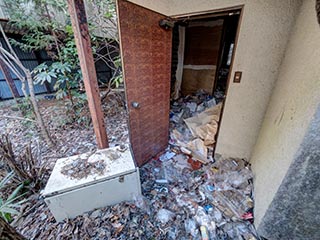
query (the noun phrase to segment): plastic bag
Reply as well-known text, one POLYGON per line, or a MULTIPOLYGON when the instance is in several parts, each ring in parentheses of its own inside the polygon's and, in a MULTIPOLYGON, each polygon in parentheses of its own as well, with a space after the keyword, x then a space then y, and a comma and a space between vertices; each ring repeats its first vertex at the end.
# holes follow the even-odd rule
POLYGON ((232 218, 236 218, 241 219, 241 216, 246 212, 247 208, 246 201, 247 197, 242 195, 239 191, 235 190, 232 190, 228 191, 215 191, 213 194, 213 200, 214 198, 213 204, 226 216, 232 218))
POLYGON ((150 207, 148 203, 148 201, 143 195, 139 194, 134 194, 132 198, 133 198, 135 205, 143 211, 145 212, 149 215, 151 212, 150 207))
POLYGON ((252 172, 249 169, 245 168, 239 171, 232 171, 226 172, 222 174, 216 174, 214 177, 216 183, 220 182, 224 182, 226 186, 227 185, 233 188, 245 188, 248 184, 248 180, 253 178, 252 172))
POLYGON ((216 225, 211 216, 207 214, 204 208, 200 207, 198 207, 197 212, 195 217, 196 221, 197 222, 199 226, 204 226, 207 230, 211 239, 214 239, 216 236, 216 225))
POLYGON ((191 219, 187 219, 185 222, 185 227, 186 233, 191 234, 195 239, 196 237, 199 233, 199 231, 197 227, 197 225, 195 221, 196 220, 191 219))
POLYGON ((252 230, 252 226, 247 224, 243 222, 231 222, 224 225, 223 229, 228 235, 231 239, 236 239, 243 240, 241 239, 254 240, 258 238, 252 233, 256 231, 253 228, 252 230))
POLYGON ((160 209, 157 214, 157 219, 163 224, 167 223, 169 221, 173 219, 171 218, 173 218, 175 214, 172 212, 166 209, 160 209))

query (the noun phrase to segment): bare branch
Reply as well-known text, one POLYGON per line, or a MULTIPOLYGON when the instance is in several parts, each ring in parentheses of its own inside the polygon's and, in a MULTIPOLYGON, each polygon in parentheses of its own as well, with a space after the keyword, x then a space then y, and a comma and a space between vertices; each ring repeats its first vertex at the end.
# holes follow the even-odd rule
POLYGON ((20 60, 17 56, 10 43, 5 33, 1 24, 0 25, 0 30, 3 37, 12 55, 22 64, 20 60))
POLYGON ((16 63, 23 71, 25 71, 28 69, 24 67, 24 66, 18 57, 16 57, 16 54, 13 54, 9 52, 1 45, 0 48, 0 52, 1 50, 2 54, 6 56, 16 63))
POLYGON ((2 49, 0 46, 0 52, 2 52, 2 54, 0 54, 0 57, 1 59, 10 69, 21 81, 24 81, 25 79, 25 77, 21 75, 17 68, 12 63, 7 57, 7 56, 3 54, 2 49))
POLYGON ((15 116, 2 115, 1 117, 0 115, 0 118, 4 118, 17 120, 21 120, 33 122, 37 122, 36 121, 28 118, 19 117, 15 116))

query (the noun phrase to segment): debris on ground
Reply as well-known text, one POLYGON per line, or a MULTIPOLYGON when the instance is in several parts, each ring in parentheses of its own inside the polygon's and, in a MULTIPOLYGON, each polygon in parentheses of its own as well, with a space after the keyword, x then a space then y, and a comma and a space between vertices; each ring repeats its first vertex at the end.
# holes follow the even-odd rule
POLYGON ((188 127, 194 137, 199 138, 203 140, 205 145, 211 145, 215 143, 215 136, 218 128, 218 124, 220 116, 221 109, 222 103, 218 103, 220 104, 214 106, 195 116, 190 118, 185 119, 184 121, 188 127))
POLYGON ((102 175, 105 171, 106 166, 105 161, 102 160, 93 162, 89 162, 88 159, 81 159, 79 156, 78 158, 74 160, 70 163, 64 166, 62 170, 61 171, 62 174, 68 176, 72 179, 78 179, 86 178, 90 175, 95 174, 102 175))
MULTIPOLYGON (((248 240, 259 239, 253 224, 253 189, 252 174, 249 163, 242 159, 213 159, 213 141, 200 134, 193 134, 185 120, 197 116, 218 105, 222 98, 211 97, 200 91, 197 95, 182 98, 173 103, 170 115, 170 136, 169 147, 162 155, 155 158, 140 168, 142 195, 134 196, 135 202, 124 202, 107 207, 93 210, 73 219, 67 219, 60 223, 57 223, 42 199, 36 195, 32 195, 26 203, 21 215, 12 223, 27 239, 179 239, 183 240, 192 239, 243 239, 248 240)), ((121 141, 123 137, 127 140, 127 129, 120 125, 110 136, 115 136, 116 141, 121 141)), ((116 123, 116 118, 109 117, 108 121, 116 123)), ((67 148, 66 153, 72 155, 76 154, 67 148)), ((87 134, 78 131, 77 135, 87 134)), ((75 134, 69 130, 68 134, 75 134)), ((69 139, 72 136, 64 135, 69 139)))
MULTIPOLYGON (((53 148, 49 148, 41 140, 40 135, 37 128, 33 122, 13 118, 16 117, 21 117, 21 113, 11 106, 14 101, 7 101, 1 102, 0 115, 12 116, 12 119, 4 118, 0 118, 0 135, 8 134, 13 143, 13 147, 17 153, 23 152, 30 142, 33 149, 39 149, 41 156, 43 162, 50 162, 52 168, 57 159, 97 150, 97 146, 92 125, 80 125, 71 121, 70 117, 66 114, 67 110, 67 106, 68 99, 62 100, 58 100, 54 99, 48 100, 43 97, 39 98, 39 107, 44 119, 45 124, 48 126, 49 133, 57 145, 53 148)), ((104 96, 105 100, 102 104, 104 114, 104 118, 110 147, 116 146, 129 143, 127 121, 128 118, 125 107, 123 104, 124 98, 124 93, 111 93, 107 96, 104 96)))
MULTIPOLYGON (((180 147, 180 150, 184 152, 191 152, 190 154, 194 159, 203 163, 207 163, 213 160, 212 157, 213 149, 215 142, 215 138, 218 128, 222 105, 223 98, 216 98, 199 89, 199 91, 194 95, 190 95, 181 98, 172 103, 170 114, 170 144, 180 147)), ((220 97, 221 94, 217 93, 220 97)))
POLYGON ((135 202, 125 202, 108 207, 97 209, 61 223, 57 223, 42 199, 35 199, 28 201, 28 206, 23 210, 26 214, 16 224, 18 230, 28 238, 33 239, 169 239, 200 239, 206 231, 211 239, 259 239, 252 224, 252 213, 253 209, 252 186, 252 176, 249 164, 242 159, 224 159, 204 165, 199 170, 193 170, 187 161, 188 157, 183 154, 179 154, 164 162, 159 159, 154 159, 140 169, 142 186, 142 195, 135 197, 135 202), (37 203, 37 208, 32 206, 37 203), (231 178, 225 178, 227 174, 231 178))

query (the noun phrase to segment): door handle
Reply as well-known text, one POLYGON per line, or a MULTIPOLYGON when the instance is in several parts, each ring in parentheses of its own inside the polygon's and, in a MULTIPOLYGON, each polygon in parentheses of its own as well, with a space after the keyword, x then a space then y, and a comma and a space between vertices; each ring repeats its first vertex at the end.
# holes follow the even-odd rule
POLYGON ((140 103, 136 102, 132 102, 131 105, 133 108, 139 109, 140 107, 140 103))

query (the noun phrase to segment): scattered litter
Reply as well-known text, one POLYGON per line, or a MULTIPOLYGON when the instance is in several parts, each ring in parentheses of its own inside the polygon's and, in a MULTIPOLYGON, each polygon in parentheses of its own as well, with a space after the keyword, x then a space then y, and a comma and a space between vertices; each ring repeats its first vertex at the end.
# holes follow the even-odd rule
POLYGON ((191 219, 187 219, 185 222, 185 229, 186 233, 191 235, 191 236, 195 238, 199 233, 199 231, 196 224, 195 220, 191 219))
POLYGON ((162 155, 161 155, 159 159, 162 161, 166 161, 170 159, 175 156, 175 153, 170 151, 167 151, 167 152, 162 155))
POLYGON ((204 143, 201 139, 197 138, 190 142, 189 142, 188 146, 192 153, 193 158, 194 158, 199 161, 203 163, 207 163, 208 161, 207 156, 208 150, 204 143))
POLYGON ((208 230, 206 226, 202 226, 200 227, 201 239, 204 240, 209 240, 209 235, 208 230))
POLYGON ((184 147, 179 148, 181 149, 181 152, 187 155, 191 155, 192 152, 186 148, 184 147))
POLYGON ((136 206, 148 214, 150 214, 150 207, 147 199, 142 195, 134 195, 133 198, 136 206))
POLYGON ((171 123, 170 128, 170 139, 169 143, 172 145, 178 146, 183 153, 190 155, 195 159, 204 163, 206 163, 213 160, 209 153, 212 153, 215 142, 215 137, 217 132, 220 116, 222 104, 221 102, 223 98, 216 99, 210 96, 203 91, 199 90, 194 96, 186 96, 185 98, 181 98, 172 103, 172 106, 170 114, 170 119, 171 123))
POLYGON ((221 108, 222 104, 221 103, 208 109, 198 115, 195 116, 184 120, 191 132, 194 137, 198 137, 204 141, 205 145, 210 145, 214 143, 215 141, 214 137, 215 137, 218 128, 218 124, 220 116, 221 108))
MULTIPOLYGON (((252 223, 253 217, 252 175, 249 164, 244 159, 225 159, 213 160, 212 155, 214 143, 206 145, 205 138, 193 135, 184 120, 202 113, 219 103, 224 98, 213 98, 202 92, 198 94, 179 99, 172 103, 172 109, 170 115, 170 146, 162 156, 154 159, 140 168, 142 195, 134 196, 134 202, 125 202, 88 212, 74 219, 57 224, 43 200, 34 196, 28 200, 24 208, 25 213, 16 223, 16 227, 27 239, 67 239, 71 236, 75 239, 213 239, 238 239, 253 240, 259 238, 252 223), (195 140, 202 146, 206 147, 207 156, 203 156, 202 162, 198 161, 192 148, 187 145, 195 140), (188 102, 195 102, 187 105, 188 102)), ((68 131, 67 139, 58 154, 74 155, 78 151, 86 152, 90 148, 95 148, 93 133, 77 129, 68 131), (93 143, 84 149, 84 143, 93 143), (71 144, 73 137, 78 145, 71 144), (90 134, 90 140, 87 139, 90 134)), ((107 126, 111 126, 108 133, 109 136, 116 136, 109 145, 120 145, 128 140, 128 130, 113 118, 109 118, 107 126)), ((61 133, 57 132, 57 136, 62 137, 61 133)))
POLYGON ((195 112, 197 108, 197 104, 194 102, 188 102, 186 105, 186 107, 190 109, 191 112, 195 112))
POLYGON ((202 163, 196 160, 193 160, 191 157, 190 159, 189 157, 188 162, 191 166, 193 170, 197 170, 201 168, 202 167, 202 163))

